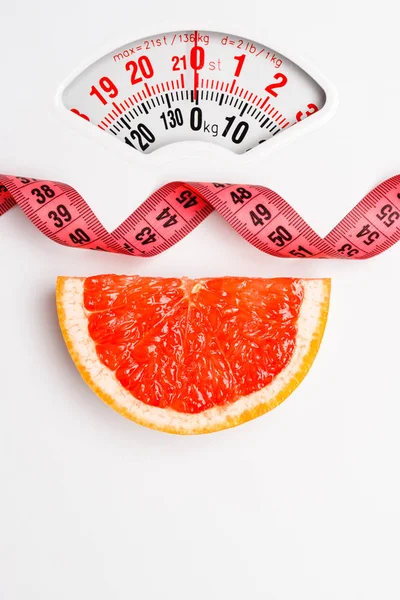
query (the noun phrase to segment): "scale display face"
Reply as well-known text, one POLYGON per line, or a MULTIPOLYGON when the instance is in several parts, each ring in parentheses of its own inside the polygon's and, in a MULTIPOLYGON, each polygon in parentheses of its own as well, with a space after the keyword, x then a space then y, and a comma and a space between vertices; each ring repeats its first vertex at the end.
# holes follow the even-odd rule
POLYGON ((238 154, 245 153, 313 115, 323 107, 326 101, 325 91, 310 75, 286 57, 259 43, 225 33, 194 31, 183 31, 157 35, 136 41, 119 48, 96 61, 66 86, 62 95, 62 102, 67 109, 125 143, 135 151, 148 154, 163 146, 179 141, 201 141, 215 143, 238 154))

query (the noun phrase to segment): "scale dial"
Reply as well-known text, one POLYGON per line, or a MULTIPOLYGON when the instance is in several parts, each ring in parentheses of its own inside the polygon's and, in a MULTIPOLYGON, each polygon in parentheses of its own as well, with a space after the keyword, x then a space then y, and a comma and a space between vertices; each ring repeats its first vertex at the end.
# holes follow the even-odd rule
POLYGON ((176 142, 192 140, 216 143, 238 154, 246 152, 315 114, 326 103, 326 94, 320 85, 302 69, 284 56, 256 42, 224 33, 196 31, 183 31, 157 35, 136 41, 119 48, 96 61, 66 86, 61 101, 72 112, 125 143, 135 151, 148 154, 163 146, 176 142))

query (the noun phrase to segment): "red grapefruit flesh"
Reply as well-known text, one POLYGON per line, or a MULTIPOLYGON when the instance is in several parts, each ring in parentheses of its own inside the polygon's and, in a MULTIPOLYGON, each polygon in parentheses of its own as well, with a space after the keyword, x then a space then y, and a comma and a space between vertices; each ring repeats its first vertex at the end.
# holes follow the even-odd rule
POLYGON ((175 433, 201 433, 231 427, 268 411, 286 398, 306 374, 318 350, 328 313, 330 280, 274 279, 226 277, 194 280, 173 278, 168 279, 133 276, 103 275, 87 278, 58 278, 57 303, 61 327, 69 350, 83 377, 104 400, 124 415, 147 426, 175 433))

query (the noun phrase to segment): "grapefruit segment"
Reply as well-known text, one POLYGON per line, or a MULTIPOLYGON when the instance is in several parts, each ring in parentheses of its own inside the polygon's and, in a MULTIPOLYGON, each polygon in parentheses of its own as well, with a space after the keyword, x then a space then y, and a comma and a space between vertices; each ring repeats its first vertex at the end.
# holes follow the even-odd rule
POLYGON ((234 426, 261 415, 278 405, 297 387, 308 371, 316 355, 323 335, 329 307, 330 281, 326 279, 273 279, 228 277, 193 280, 173 278, 168 279, 133 276, 101 275, 87 278, 59 277, 57 283, 57 305, 61 329, 69 351, 83 378, 102 399, 123 415, 143 425, 172 433, 187 434, 206 433, 234 426))

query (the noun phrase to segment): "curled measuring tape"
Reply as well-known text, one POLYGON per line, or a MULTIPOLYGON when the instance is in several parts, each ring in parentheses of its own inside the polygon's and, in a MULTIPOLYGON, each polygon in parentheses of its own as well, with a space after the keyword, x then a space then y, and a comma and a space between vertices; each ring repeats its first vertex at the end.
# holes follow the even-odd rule
POLYGON ((214 183, 193 183, 173 182, 161 187, 146 200, 111 234, 104 228, 86 202, 75 189, 63 183, 20 177, 0 175, 0 216, 17 204, 37 228, 55 242, 68 246, 100 250, 137 256, 154 256, 174 245, 197 226, 215 209, 246 240, 262 251, 274 256, 292 258, 339 258, 366 259, 377 255, 390 247, 400 239, 400 175, 396 175, 377 186, 324 238, 315 233, 286 201, 270 189, 261 186, 214 183))

